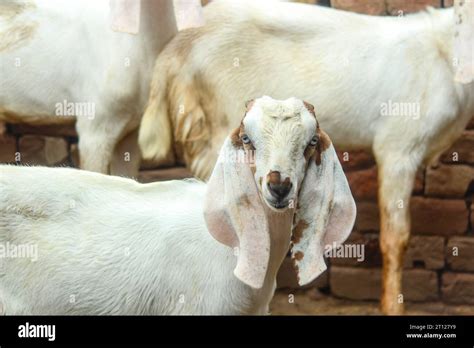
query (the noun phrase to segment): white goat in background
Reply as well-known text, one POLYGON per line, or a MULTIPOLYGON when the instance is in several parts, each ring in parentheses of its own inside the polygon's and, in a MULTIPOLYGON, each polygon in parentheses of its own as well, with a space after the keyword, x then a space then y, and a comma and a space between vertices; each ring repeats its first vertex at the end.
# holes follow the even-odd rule
POLYGON ((238 0, 234 1, 214 1, 204 8, 206 26, 180 33, 163 51, 157 61, 153 79, 149 105, 142 120, 139 141, 145 159, 161 163, 185 162, 196 176, 208 177, 216 158, 216 153, 229 129, 244 111, 238 101, 264 94, 277 98, 290 94, 317 105, 321 125, 328 131, 336 145, 345 149, 373 149, 379 168, 379 200, 381 215, 381 246, 384 264, 382 308, 385 313, 402 313, 404 304, 400 303, 402 258, 410 233, 409 201, 416 172, 421 165, 431 161, 448 148, 461 133, 474 113, 473 54, 473 1, 456 1, 454 9, 429 9, 425 12, 396 18, 361 15, 312 5, 238 0), (400 108, 407 104, 417 113, 397 115, 389 109, 384 115, 384 108, 394 104, 400 108))
POLYGON ((113 0, 109 1, 57 0, 2 0, 0 4, 0 121, 35 124, 68 123, 74 120, 70 116, 76 116, 81 168, 94 171, 132 176, 137 173, 140 157, 137 141, 137 128, 148 98, 152 69, 157 56, 166 43, 181 29, 202 23, 200 0, 113 0))
POLYGON ((3 272, 0 276, 0 297, 6 314, 266 314, 276 286, 276 274, 288 250, 293 225, 293 257, 302 282, 308 283, 326 269, 323 257, 324 251, 334 243, 341 244, 351 231, 355 217, 355 203, 334 149, 327 135, 319 129, 312 106, 294 98, 279 102, 265 96, 252 103, 241 125, 226 140, 208 185, 194 180, 143 184, 128 179, 65 168, 0 166, 0 244, 8 248, 30 245, 37 247, 37 262, 26 258, 4 258, 3 272))

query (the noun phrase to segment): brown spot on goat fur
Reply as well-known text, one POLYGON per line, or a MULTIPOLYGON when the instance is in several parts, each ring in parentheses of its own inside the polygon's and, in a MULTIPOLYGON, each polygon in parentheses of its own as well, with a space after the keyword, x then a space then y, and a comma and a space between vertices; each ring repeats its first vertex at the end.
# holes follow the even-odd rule
POLYGON ((252 99, 245 103, 246 111, 244 116, 239 127, 233 130, 231 134, 231 138, 233 145, 240 148, 243 147, 247 149, 255 150, 254 146, 251 144, 243 144, 242 139, 241 141, 241 136, 245 134, 245 128, 243 123, 243 119, 244 119, 246 114, 253 106, 256 100, 252 99))
POLYGON ((318 137, 319 141, 318 142, 319 146, 319 150, 322 152, 329 148, 331 145, 331 141, 328 135, 322 130, 318 127, 318 137))
POLYGON ((246 112, 250 111, 250 110, 253 106, 255 102, 255 100, 254 99, 250 99, 252 100, 248 100, 245 104, 246 110, 246 112))
POLYGON ((319 166, 321 163, 321 152, 317 151, 316 151, 314 155, 314 159, 316 164, 319 166))
POLYGON ((241 196, 240 196, 237 203, 239 204, 237 205, 243 206, 245 208, 249 207, 251 204, 251 203, 247 195, 243 195, 241 196))
POLYGON ((315 113, 314 109, 315 110, 313 105, 305 101, 303 101, 303 103, 306 109, 315 117, 316 117, 315 113))
POLYGON ((297 251, 294 256, 294 259, 298 261, 301 261, 299 260, 303 259, 304 255, 304 253, 300 251, 297 251))
MULTIPOLYGON (((315 147, 309 146, 305 149, 304 155, 306 160, 309 161, 310 158, 314 156, 315 161, 318 166, 321 162, 322 151, 323 152, 331 145, 331 141, 329 137, 325 132, 320 129, 319 124, 316 119, 317 124, 316 135, 318 139, 318 143, 315 147)), ((303 100, 304 107, 316 118, 315 109, 313 105, 303 100)))
POLYGON ((234 147, 238 148, 242 148, 243 147, 243 143, 240 137, 240 130, 242 126, 241 126, 239 127, 238 127, 233 130, 230 135, 231 141, 234 147))
POLYGON ((277 185, 281 183, 281 176, 280 172, 276 171, 272 171, 268 174, 267 175, 267 183, 277 185))
POLYGON ((294 258, 292 258, 292 265, 296 273, 297 280, 298 284, 300 280, 299 275, 299 267, 296 262, 297 260, 294 258))
POLYGON ((322 154, 325 150, 329 148, 331 144, 331 141, 328 135, 318 127, 317 128, 318 143, 316 146, 316 150, 314 154, 315 161, 317 165, 321 165, 321 160, 322 154))
POLYGON ((239 148, 243 148, 246 150, 252 151, 256 150, 252 143, 248 144, 244 144, 241 139, 241 137, 245 134, 245 130, 243 122, 242 121, 240 127, 237 128, 232 131, 230 135, 231 139, 232 142, 234 146, 239 148))
POLYGON ((295 244, 299 243, 303 235, 303 233, 307 228, 309 225, 306 221, 301 219, 301 221, 300 219, 294 228, 293 228, 291 240, 295 244))
POLYGON ((315 146, 308 145, 305 150, 304 152, 304 156, 307 163, 308 163, 310 158, 314 155, 316 148, 315 146))

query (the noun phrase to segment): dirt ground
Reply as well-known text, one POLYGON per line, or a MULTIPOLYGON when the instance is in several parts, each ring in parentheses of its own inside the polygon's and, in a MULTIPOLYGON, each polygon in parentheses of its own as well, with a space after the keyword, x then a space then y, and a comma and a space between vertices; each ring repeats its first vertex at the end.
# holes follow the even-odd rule
MULTIPOLYGON (((270 311, 272 315, 381 315, 378 302, 374 301, 352 301, 341 299, 326 295, 313 288, 308 290, 277 290, 270 306, 270 311)), ((409 303, 405 303, 406 315, 474 315, 474 305, 469 306, 465 305, 449 305, 439 302, 409 303)))

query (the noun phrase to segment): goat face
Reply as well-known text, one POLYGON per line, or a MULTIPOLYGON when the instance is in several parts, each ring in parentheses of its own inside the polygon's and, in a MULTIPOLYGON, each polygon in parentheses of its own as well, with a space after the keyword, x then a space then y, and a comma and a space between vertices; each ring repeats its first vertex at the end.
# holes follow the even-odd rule
POLYGON ((238 138, 234 139, 243 146, 252 161, 252 167, 257 185, 266 203, 273 209, 283 209, 294 206, 298 192, 304 177, 309 160, 313 155, 318 145, 319 137, 317 123, 312 106, 295 98, 291 98, 283 101, 277 101, 268 97, 264 97, 247 103, 247 112, 238 131, 238 138))
POLYGON ((238 259, 234 273, 240 280, 254 288, 262 287, 270 267, 275 273, 287 251, 292 235, 292 253, 300 285, 307 284, 326 269, 323 256, 327 246, 333 247, 343 242, 351 231, 355 217, 355 204, 335 151, 328 136, 319 129, 312 105, 293 98, 282 101, 264 97, 248 103, 247 112, 240 126, 225 141, 207 187, 204 215, 209 232, 219 242, 238 249, 238 259), (297 204, 290 206, 291 202, 297 200, 297 204))

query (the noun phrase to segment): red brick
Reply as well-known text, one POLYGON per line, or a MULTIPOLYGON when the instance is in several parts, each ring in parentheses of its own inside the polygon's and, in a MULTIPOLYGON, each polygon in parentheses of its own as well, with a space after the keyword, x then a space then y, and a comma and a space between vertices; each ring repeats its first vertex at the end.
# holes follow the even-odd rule
POLYGON ((298 285, 296 272, 292 261, 290 257, 286 257, 283 262, 278 272, 277 277, 277 288, 303 289, 314 287, 321 288, 326 288, 328 285, 328 272, 326 271, 324 272, 312 282, 302 287, 298 285))
POLYGON ((329 278, 331 293, 336 296, 356 300, 379 300, 381 289, 381 270, 378 268, 356 268, 332 266, 330 269, 329 278))
POLYGON ((2 136, 6 134, 7 132, 7 127, 5 122, 0 121, 0 136, 2 136))
POLYGON ((357 150, 353 151, 338 151, 337 154, 340 162, 345 172, 364 169, 372 168, 375 164, 375 160, 373 156, 370 152, 361 150, 357 150))
POLYGON ((19 147, 21 158, 21 164, 40 165, 55 165, 65 160, 68 155, 66 142, 63 138, 45 137, 33 135, 21 136, 19 143, 19 147))
MULTIPOLYGON (((473 230, 474 228, 474 204, 472 204, 471 207, 470 225, 473 230)), ((472 230, 471 231, 472 233, 472 230)))
POLYGON ((351 0, 331 0, 331 6, 335 8, 344 10, 348 11, 361 13, 373 15, 382 15, 386 13, 386 8, 384 0, 373 0, 369 1, 351 0))
POLYGON ((377 191, 378 187, 377 182, 377 167, 373 167, 368 169, 347 172, 346 175, 352 194, 356 200, 370 200, 377 201, 377 191))
POLYGON ((441 0, 408 0, 410 1, 404 0, 387 0, 387 12, 392 15, 403 15, 408 13, 417 12, 426 9, 427 6, 436 7, 438 8, 441 7, 441 0))
POLYGON ((470 182, 474 179, 474 167, 465 165, 444 165, 440 164, 435 167, 430 167, 427 169, 426 178, 425 195, 435 197, 460 198, 463 198, 470 182))
POLYGON ((468 129, 474 129, 474 117, 473 117, 468 124, 466 128, 466 129, 470 130, 468 129))
POLYGON ((453 273, 447 272, 442 275, 442 285, 441 289, 443 301, 450 303, 465 304, 474 304, 474 274, 462 273, 453 273))
POLYGON ((12 136, 7 133, 2 133, 4 134, 0 134, 0 162, 3 163, 14 163, 15 161, 16 143, 16 139, 12 136))
POLYGON ((454 237, 450 238, 446 247, 446 256, 447 262, 449 266, 452 270, 469 271, 474 272, 474 237, 454 237))
POLYGON ((172 168, 168 168, 153 170, 146 170, 140 171, 138 178, 139 182, 145 183, 157 181, 164 181, 168 180, 189 178, 193 176, 186 168, 182 167, 174 167, 172 168))
POLYGON ((426 269, 436 270, 444 268, 445 262, 445 242, 443 237, 433 236, 411 236, 410 238, 408 247, 404 257, 404 268, 414 268, 420 266, 426 269))
POLYGON ((417 173, 415 179, 413 190, 412 194, 423 194, 425 183, 425 172, 424 168, 420 168, 417 173))
MULTIPOLYGON (((373 166, 372 168, 354 171, 349 171, 345 173, 352 193, 356 201, 377 201, 378 182, 377 180, 378 176, 377 167, 373 166)), ((415 194, 419 194, 423 193, 424 179, 424 172, 421 168, 417 173, 415 180, 413 192, 415 194)))
POLYGON ((403 273, 403 290, 402 290, 405 301, 432 301, 438 299, 439 296, 438 291, 439 287, 438 282, 438 277, 436 272, 427 270, 417 269, 412 269, 408 270, 404 270, 403 273))
POLYGON ((71 122, 70 124, 60 125, 39 125, 17 124, 12 124, 10 127, 12 134, 19 135, 36 135, 56 137, 78 137, 75 128, 75 123, 71 122))
POLYGON ((353 232, 346 241, 343 245, 350 244, 356 244, 363 245, 364 255, 364 260, 360 261, 355 257, 346 257, 342 258, 338 257, 332 257, 328 258, 332 266, 333 265, 340 266, 363 267, 380 267, 382 264, 382 259, 380 251, 379 242, 379 238, 377 234, 369 233, 362 234, 358 232, 353 232))
MULTIPOLYGON (((415 268, 420 268, 434 270, 443 269, 445 262, 445 243, 443 237, 435 236, 411 236, 404 259, 404 268, 408 269, 415 268)), ((339 266, 362 267, 380 267, 382 264, 382 258, 379 245, 379 234, 353 232, 344 244, 360 244, 364 246, 364 260, 360 262, 355 258, 329 258, 331 265, 339 266)))
MULTIPOLYGON (((331 267, 329 276, 331 292, 336 296, 349 299, 358 300, 379 300, 381 291, 381 270, 378 268, 359 268, 337 267, 331 267)), ((402 293, 404 301, 431 301, 438 299, 438 280, 436 272, 425 270, 413 269, 403 271, 403 291, 402 293)))
POLYGON ((412 197, 411 202, 411 229, 412 233, 420 234, 449 235, 463 234, 467 229, 467 219, 468 213, 464 200, 458 200, 439 199, 418 197, 412 197))
POLYGON ((452 147, 441 156, 441 161, 445 163, 466 164, 474 164, 474 130, 467 130, 462 133, 460 138, 454 143, 452 147))
MULTIPOLYGON (((418 197, 411 197, 411 231, 415 234, 425 234, 446 236, 451 235, 459 235, 465 233, 467 229, 468 213, 464 200, 441 199, 418 197)), ((355 227, 356 231, 378 231, 380 224, 378 207, 376 202, 366 201, 356 202, 357 208, 357 213, 355 227)))
POLYGON ((355 227, 357 231, 377 231, 380 229, 379 212, 378 206, 376 202, 368 202, 370 201, 364 202, 356 202, 357 208, 357 213, 356 218, 355 227))

